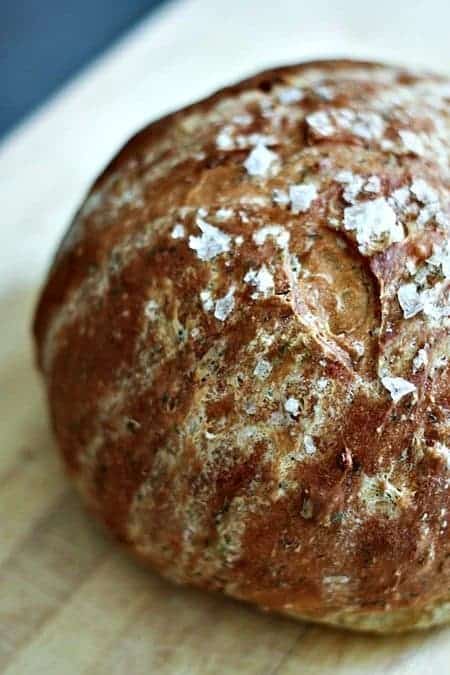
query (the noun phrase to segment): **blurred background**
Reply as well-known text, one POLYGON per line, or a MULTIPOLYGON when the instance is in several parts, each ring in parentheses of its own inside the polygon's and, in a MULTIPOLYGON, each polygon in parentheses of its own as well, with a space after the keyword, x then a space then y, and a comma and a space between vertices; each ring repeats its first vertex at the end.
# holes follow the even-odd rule
MULTIPOLYGON (((260 62, 268 63, 284 57, 301 58, 306 46, 316 40, 315 54, 319 55, 333 51, 349 54, 360 42, 359 49, 384 56, 387 51, 394 60, 410 60, 446 67, 448 3, 431 0, 418 0, 391 2, 340 1, 332 2, 297 0, 280 0, 268 2, 255 0, 230 0, 226 3, 209 0, 179 0, 180 10, 185 12, 186 23, 179 26, 181 42, 185 41, 187 33, 198 34, 204 45, 219 49, 233 61, 238 56, 245 70, 247 53, 258 48, 260 62), (208 39, 219 32, 225 37, 214 46, 208 39)), ((0 0, 0 137, 4 135, 28 113, 124 34, 164 5, 170 4, 166 0, 0 0)), ((176 60, 177 53, 167 54, 169 60, 176 60)))
POLYGON ((79 69, 91 60, 120 35, 157 6, 162 4, 162 0, 0 0, 0 80, 1 84, 0 121, 0 137, 27 113, 79 69))
POLYGON ((43 276, 54 249, 89 184, 130 135, 151 120, 264 67, 308 59, 341 56, 396 62, 445 72, 450 70, 450 41, 448 37, 450 10, 449 0, 335 0, 131 0, 0 0, 0 198, 3 220, 0 233, 0 285, 35 285, 43 276), (17 231, 24 233, 19 246, 17 231))

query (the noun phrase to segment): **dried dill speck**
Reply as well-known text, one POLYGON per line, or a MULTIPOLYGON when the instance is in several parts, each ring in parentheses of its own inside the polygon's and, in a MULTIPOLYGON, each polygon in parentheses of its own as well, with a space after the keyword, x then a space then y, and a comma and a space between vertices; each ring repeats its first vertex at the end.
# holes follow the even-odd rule
POLYGON ((305 497, 303 501, 302 507, 300 512, 302 517, 305 519, 311 519, 313 516, 313 512, 314 508, 312 500, 308 497, 305 497))
POLYGON ((281 356, 285 354, 289 349, 289 343, 285 342, 284 342, 280 344, 278 348, 278 354, 281 356))
POLYGON ((333 513, 331 516, 331 523, 336 524, 340 524, 343 520, 345 516, 345 513, 341 511, 340 511, 333 513))
POLYGON ((239 385, 240 385, 244 384, 245 380, 245 375, 242 373, 238 373, 236 376, 236 380, 239 385))
POLYGON ((177 338, 179 342, 186 342, 188 337, 188 331, 184 328, 179 328, 177 331, 177 338))
POLYGON ((139 422, 131 418, 128 418, 126 422, 126 429, 132 433, 137 433, 141 426, 139 422))
POLYGON ((343 449, 338 455, 337 459, 337 463, 340 468, 345 471, 353 469, 353 460, 351 451, 347 448, 343 449))

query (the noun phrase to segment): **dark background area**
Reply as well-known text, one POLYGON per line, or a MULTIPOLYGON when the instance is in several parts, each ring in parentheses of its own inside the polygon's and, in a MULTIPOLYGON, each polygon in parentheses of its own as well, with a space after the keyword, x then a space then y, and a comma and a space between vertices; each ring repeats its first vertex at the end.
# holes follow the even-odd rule
POLYGON ((164 0, 0 0, 0 138, 4 134, 68 79, 153 9, 163 4, 164 0))

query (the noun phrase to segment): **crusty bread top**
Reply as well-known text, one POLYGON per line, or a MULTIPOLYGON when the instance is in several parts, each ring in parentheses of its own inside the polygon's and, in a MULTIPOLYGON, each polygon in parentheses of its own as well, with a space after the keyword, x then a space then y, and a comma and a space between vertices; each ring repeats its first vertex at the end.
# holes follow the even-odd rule
POLYGON ((449 209, 450 81, 374 64, 330 60, 266 72, 148 126, 126 145, 95 184, 56 256, 37 311, 35 325, 40 364, 47 380, 54 427, 67 462, 94 508, 118 535, 170 576, 229 592, 280 609, 299 609, 319 615, 341 608, 384 609, 425 605, 449 592, 450 550, 447 526, 450 467, 448 356, 450 253, 448 242, 449 209))

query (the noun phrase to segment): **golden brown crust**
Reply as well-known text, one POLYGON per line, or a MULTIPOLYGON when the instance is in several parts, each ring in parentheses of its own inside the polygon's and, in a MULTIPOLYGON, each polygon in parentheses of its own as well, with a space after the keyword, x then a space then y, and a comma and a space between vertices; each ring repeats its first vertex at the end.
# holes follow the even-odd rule
POLYGON ((150 125, 131 140, 96 181, 57 254, 35 316, 39 363, 46 379, 53 424, 65 461, 92 510, 139 556, 173 580, 223 592, 293 616, 371 630, 401 630, 449 619, 450 546, 447 525, 450 481, 448 355, 450 252, 448 245, 450 119, 450 83, 445 79, 376 64, 327 60, 264 72, 150 125))

